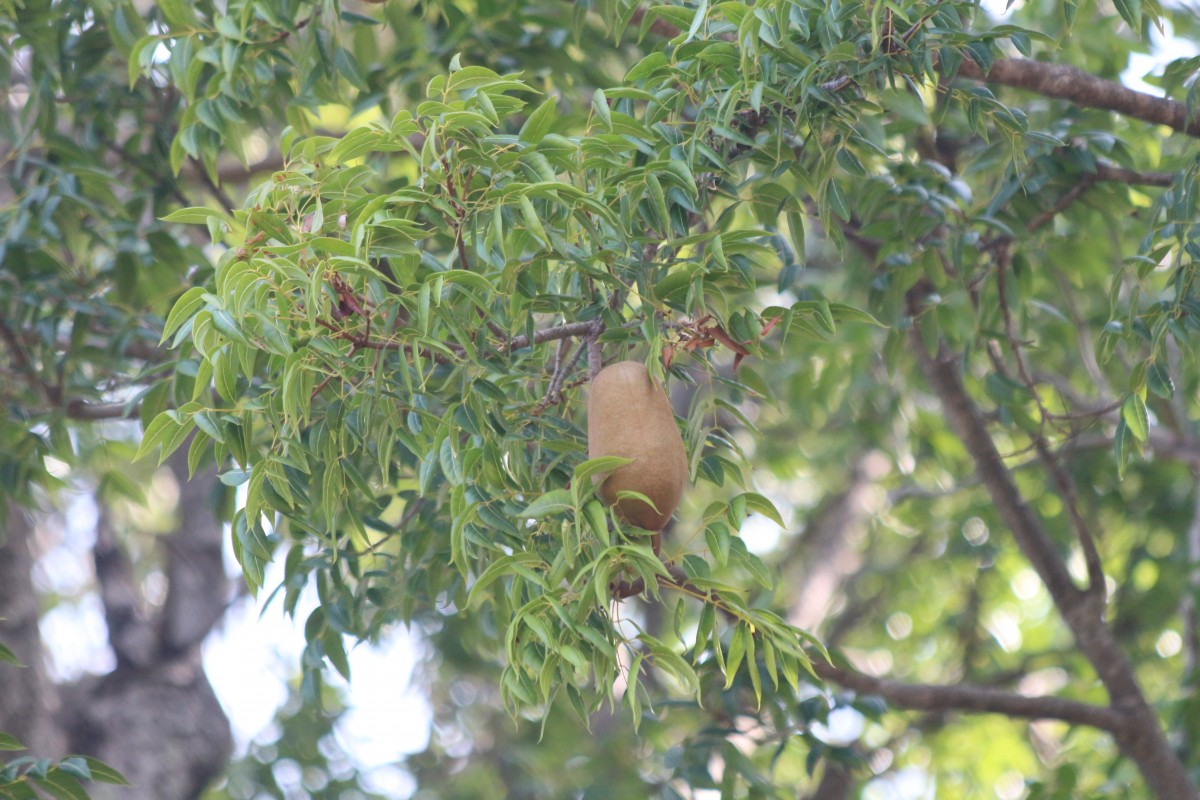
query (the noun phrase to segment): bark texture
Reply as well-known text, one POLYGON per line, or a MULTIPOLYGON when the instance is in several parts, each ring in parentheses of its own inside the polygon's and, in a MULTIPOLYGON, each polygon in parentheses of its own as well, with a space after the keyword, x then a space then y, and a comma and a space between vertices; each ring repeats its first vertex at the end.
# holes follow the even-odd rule
POLYGON ((169 462, 181 489, 177 530, 164 542, 163 569, 170 581, 165 602, 157 609, 146 603, 108 513, 100 513, 93 552, 98 592, 104 606, 109 641, 118 663, 111 673, 60 686, 49 679, 38 624, 38 599, 31 575, 37 554, 34 520, 21 509, 10 510, 0 547, 0 632, 1 639, 29 666, 22 670, 0 665, 0 729, 17 737, 38 757, 57 759, 72 753, 97 757, 122 772, 134 788, 92 784, 88 788, 94 800, 193 800, 222 772, 233 746, 229 723, 203 671, 199 644, 220 618, 230 599, 230 587, 223 570, 221 551, 222 528, 214 509, 215 472, 209 470, 188 482, 182 456, 169 462))
POLYGON ((1189 113, 1185 104, 1169 99, 1156 97, 1101 78, 1071 66, 1023 59, 997 59, 986 71, 973 61, 965 58, 959 68, 959 74, 965 77, 1027 90, 1046 96, 1070 101, 1080 106, 1108 110, 1130 117, 1167 126, 1177 131, 1193 136, 1200 136, 1200 119, 1189 113))

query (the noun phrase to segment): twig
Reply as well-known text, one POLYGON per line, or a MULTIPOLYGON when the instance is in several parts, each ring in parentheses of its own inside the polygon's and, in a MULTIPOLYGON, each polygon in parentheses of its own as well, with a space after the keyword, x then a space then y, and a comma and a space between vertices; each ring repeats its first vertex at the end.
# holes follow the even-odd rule
POLYGON ((1147 185, 1167 188, 1175 183, 1175 175, 1171 173, 1138 171, 1101 162, 1096 165, 1095 178, 1099 181, 1105 181, 1120 182, 1133 185, 1147 185))
POLYGON ((569 323, 536 331, 531 338, 527 333, 512 338, 505 349, 506 353, 524 348, 533 344, 538 344, 570 337, 585 336, 592 331, 594 321, 569 323))
POLYGON ((0 335, 8 349, 13 363, 27 385, 34 393, 44 397, 49 406, 61 408, 63 414, 69 418, 88 421, 137 417, 141 404, 114 403, 96 404, 77 398, 64 402, 63 393, 59 387, 47 384, 39 378, 37 373, 16 334, 4 319, 0 318, 0 335))
POLYGON ((1026 230, 1030 232, 1034 231, 1051 221, 1055 216, 1063 211, 1073 203, 1097 181, 1097 175, 1093 173, 1084 175, 1077 184, 1064 194, 1052 208, 1039 214, 1027 222, 1025 226, 1026 230))
MULTIPOLYGON (((1044 435, 1044 428, 1051 415, 1046 408, 1035 383, 1028 372, 1017 336, 1008 299, 1006 276, 1009 262, 1007 247, 997 252, 997 285, 1006 338, 1016 364, 1019 377, 1034 399, 1040 413, 1040 427, 1030 435, 1039 459, 1051 475, 1068 509, 1074 530, 1083 552, 1088 576, 1087 594, 1095 596, 1102 605, 1106 590, 1103 567, 1094 536, 1079 510, 1076 490, 1072 480, 1050 447, 1044 435)), ((997 356, 993 359, 999 371, 1004 372, 1004 368, 997 356)))
POLYGON ((574 369, 588 348, 588 343, 586 338, 576 349, 570 360, 564 361, 562 357, 567 348, 566 339, 560 340, 560 346, 556 354, 556 365, 547 392, 537 407, 535 413, 540 413, 551 405, 556 404, 562 401, 565 377, 574 369))
POLYGON ((594 380, 603 367, 601 348, 598 339, 598 333, 588 335, 586 342, 588 356, 589 376, 589 380, 594 380))
MULTIPOLYGON (((689 595, 712 605, 726 617, 732 620, 740 619, 722 600, 718 593, 710 589, 701 589, 690 582, 686 573, 679 565, 672 563, 663 563, 670 577, 656 576, 658 586, 680 590, 689 595)), ((631 581, 622 579, 611 581, 608 588, 615 599, 626 599, 644 594, 647 583, 640 577, 631 581)))
POLYGON ((191 170, 193 173, 198 174, 211 195, 219 202, 227 213, 231 215, 235 214, 236 205, 226 192, 222 189, 209 173, 207 169, 198 167, 191 170))

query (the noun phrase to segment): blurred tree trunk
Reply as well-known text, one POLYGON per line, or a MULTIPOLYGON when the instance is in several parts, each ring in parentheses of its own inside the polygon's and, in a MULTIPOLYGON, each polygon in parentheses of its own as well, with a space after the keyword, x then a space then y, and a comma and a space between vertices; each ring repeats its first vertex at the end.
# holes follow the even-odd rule
POLYGON ((101 504, 93 551, 96 581, 117 666, 112 672, 66 684, 53 683, 45 667, 46 655, 38 627, 40 603, 31 574, 39 554, 36 518, 29 510, 11 506, 0 552, 0 637, 27 666, 26 670, 0 666, 0 729, 17 737, 39 758, 57 758, 70 754, 93 755, 121 771, 133 785, 133 789, 95 784, 88 786, 93 798, 131 800, 188 800, 196 797, 224 768, 232 747, 230 725, 202 668, 200 644, 227 608, 231 589, 222 567, 221 528, 216 512, 215 471, 207 470, 190 481, 182 458, 169 462, 180 488, 177 529, 165 539, 162 568, 169 582, 165 601, 156 609, 147 603, 109 515, 101 504))

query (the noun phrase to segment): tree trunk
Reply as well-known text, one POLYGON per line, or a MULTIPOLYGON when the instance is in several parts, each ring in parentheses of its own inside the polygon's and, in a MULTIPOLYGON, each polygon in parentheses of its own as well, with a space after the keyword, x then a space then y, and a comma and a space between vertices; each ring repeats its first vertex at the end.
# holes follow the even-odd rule
POLYGON ((57 759, 72 753, 97 757, 123 773, 134 788, 92 784, 87 789, 95 800, 193 800, 223 771, 233 746, 229 723, 202 668, 200 643, 222 614, 231 598, 220 555, 222 529, 215 511, 216 472, 209 470, 189 482, 180 457, 170 463, 180 487, 179 526, 166 541, 163 567, 169 581, 167 597, 161 608, 148 611, 133 571, 103 508, 100 514, 93 551, 98 591, 103 603, 110 644, 117 656, 117 668, 105 676, 90 676, 70 685, 56 685, 47 675, 38 625, 39 604, 30 573, 37 557, 34 520, 22 509, 11 508, 0 552, 0 637, 29 667, 22 670, 0 665, 0 729, 19 738, 36 757, 57 759))

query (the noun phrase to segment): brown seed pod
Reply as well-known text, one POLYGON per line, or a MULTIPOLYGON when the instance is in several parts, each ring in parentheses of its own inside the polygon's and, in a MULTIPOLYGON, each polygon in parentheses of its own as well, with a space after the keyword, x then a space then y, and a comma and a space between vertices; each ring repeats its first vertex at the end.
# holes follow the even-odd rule
POLYGON ((622 361, 602 369, 591 382, 588 403, 588 428, 589 458, 616 456, 635 459, 632 463, 620 467, 607 475, 599 489, 600 498, 610 505, 614 503, 621 518, 641 528, 658 532, 666 525, 678 505, 687 479, 688 467, 685 451, 666 393, 641 362, 622 361), (637 498, 616 498, 621 490, 642 493, 654 503, 654 509, 637 498))

